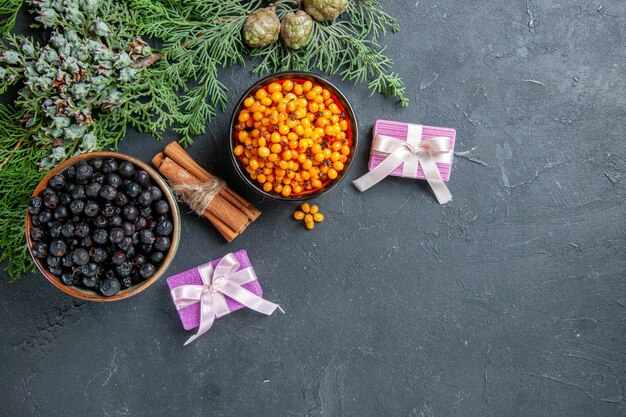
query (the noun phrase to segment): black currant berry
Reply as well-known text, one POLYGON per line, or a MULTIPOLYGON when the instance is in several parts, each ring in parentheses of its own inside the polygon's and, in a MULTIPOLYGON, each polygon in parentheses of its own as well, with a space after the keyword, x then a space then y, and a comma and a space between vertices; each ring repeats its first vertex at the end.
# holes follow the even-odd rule
POLYGON ((127 277, 131 274, 132 270, 132 265, 128 262, 123 262, 123 263, 117 266, 116 266, 115 270, 118 276, 124 278, 122 277, 127 277))
POLYGON ((51 209, 53 209, 57 207, 59 203, 59 198, 57 193, 51 188, 46 187, 41 193, 43 202, 45 206, 51 209))
POLYGON ((169 213, 170 209, 169 204, 164 200, 158 200, 154 205, 154 210, 159 214, 163 215, 169 213))
POLYGON ((163 236, 167 236, 171 234, 173 230, 173 223, 169 220, 161 220, 156 226, 155 230, 157 235, 163 236))
POLYGON ((97 244, 103 245, 107 243, 108 239, 108 234, 106 230, 104 229, 97 229, 93 234, 92 239, 93 237, 93 241, 97 244))
POLYGON ((124 252, 122 251, 115 251, 111 257, 111 263, 117 266, 120 265, 126 261, 126 256, 124 252))
POLYGON ((134 181, 140 185, 141 186, 147 186, 150 181, 150 177, 149 175, 146 171, 140 170, 135 173, 134 177, 134 181))
POLYGON ((127 195, 132 198, 138 196, 141 191, 141 189, 140 185, 135 182, 128 182, 125 186, 125 190, 127 195))
POLYGON ((92 261, 98 264, 99 264, 105 261, 107 257, 107 252, 103 248, 95 247, 90 250, 90 257, 92 261))
POLYGON ((88 225, 85 223, 78 223, 75 227, 75 232, 74 232, 77 237, 82 238, 86 237, 89 233, 90 229, 88 225))
POLYGON ((145 207, 150 205, 152 202, 152 193, 148 190, 144 190, 138 195, 137 200, 138 204, 145 207))
POLYGON ((116 188, 110 185, 105 185, 100 189, 99 196, 106 200, 111 201, 115 200, 116 196, 117 196, 117 192, 116 188))
POLYGON ((147 229, 144 229, 139 232, 139 238, 141 242, 141 243, 146 244, 150 244, 150 245, 154 243, 155 239, 154 235, 152 231, 147 229))
POLYGON ((72 261, 73 261, 75 265, 80 266, 87 264, 89 261, 89 256, 88 251, 82 248, 76 248, 72 253, 72 261))
POLYGON ((135 207, 131 205, 125 205, 122 211, 123 216, 128 220, 132 222, 136 221, 139 215, 139 212, 136 207, 135 207))
POLYGON ((95 276, 91 277, 83 276, 81 282, 84 287, 89 288, 95 288, 98 282, 97 276, 96 278, 95 276))
POLYGON ((70 210, 73 214, 78 214, 83 212, 85 203, 84 200, 77 199, 70 202, 69 206, 70 210))
POLYGON ((67 218, 69 214, 69 212, 66 206, 59 206, 55 209, 54 214, 55 219, 60 220, 67 218))
POLYGON ((94 277, 96 276, 98 271, 98 267, 96 263, 90 262, 80 267, 80 272, 84 275, 88 277, 94 277))
POLYGON ((86 197, 85 188, 81 185, 77 185, 70 191, 70 195, 73 200, 83 199, 86 197))
POLYGON ((155 250, 162 251, 168 251, 171 245, 171 242, 169 238, 164 236, 160 236, 155 239, 155 240, 153 245, 155 250))
POLYGON ((51 238, 55 239, 60 237, 61 236, 62 224, 59 222, 55 221, 50 224, 49 227, 48 233, 51 238))
POLYGON ((77 164, 76 169, 76 180, 79 182, 84 182, 88 181, 91 177, 94 171, 92 166, 85 162, 81 162, 77 164))
POLYGON ((99 204, 92 200, 88 200, 85 204, 84 211, 85 215, 89 217, 92 217, 98 214, 99 210, 99 204))
POLYGON ((77 282, 75 275, 72 271, 66 270, 64 271, 63 271, 60 277, 61 282, 62 282, 66 285, 71 286, 75 285, 77 282))
POLYGON ((118 161, 112 158, 104 161, 101 171, 106 174, 117 171, 118 169, 118 161))
POLYGON ((118 215, 114 215, 109 221, 110 226, 117 227, 118 227, 122 226, 123 222, 123 218, 118 215))
POLYGON ((69 238, 75 235, 75 228, 74 224, 70 223, 67 223, 62 226, 61 231, 62 237, 63 235, 65 238, 69 238))
POLYGON ((134 165, 131 163, 127 161, 120 163, 119 170, 119 172, 122 177, 126 178, 130 178, 134 175, 135 171, 134 165))
POLYGON ((32 196, 29 202, 28 210, 31 214, 36 215, 37 213, 38 215, 41 210, 43 203, 42 205, 42 200, 38 197, 36 196, 32 196))
POLYGON ((122 185, 123 180, 122 179, 117 173, 113 172, 106 175, 105 182, 108 185, 110 185, 116 188, 122 185))
POLYGON ((106 278, 99 283, 99 290, 101 294, 107 297, 113 296, 119 292, 121 288, 121 284, 117 279, 113 278, 106 278))
POLYGON ((87 197, 92 198, 97 198, 102 187, 102 184, 95 182, 88 184, 85 188, 85 193, 87 197))
POLYGON ((52 178, 51 178, 49 182, 49 186, 56 190, 60 190, 64 188, 66 183, 65 178, 65 177, 62 173, 56 175, 52 178))
POLYGON ((61 258, 56 256, 50 255, 46 258, 46 262, 49 267, 53 268, 57 268, 61 266, 61 258))
POLYGON ((99 216, 94 217, 92 221, 92 224, 97 228, 106 228, 109 222, 107 218, 106 217, 102 215, 97 215, 99 216))
POLYGON ((34 256, 40 259, 43 259, 47 257, 49 252, 48 249, 48 245, 42 242, 39 242, 33 247, 32 252, 34 256))
POLYGON ((45 235, 43 228, 39 227, 32 227, 30 231, 30 236, 33 241, 37 242, 43 239, 45 235))
POLYGON ((124 238, 125 236, 124 231, 125 230, 119 227, 115 227, 110 230, 109 234, 109 238, 111 242, 111 243, 116 244, 120 243, 124 238))
POLYGON ((89 161, 89 163, 93 168, 96 172, 97 171, 101 169, 103 164, 103 160, 100 158, 94 158, 89 161))
POLYGON ((43 224, 47 223, 52 219, 53 215, 48 211, 41 211, 38 216, 40 222, 43 224))
POLYGON ((153 275, 155 271, 155 266, 150 263, 144 263, 139 269, 139 276, 144 279, 144 280, 149 278, 153 275))
POLYGON ((67 246, 65 242, 57 239, 58 240, 54 240, 50 243, 49 250, 52 255, 59 257, 63 256, 66 252, 67 248, 67 246))
POLYGON ((153 201, 156 201, 161 199, 163 195, 162 191, 158 186, 152 185, 154 186, 149 187, 149 191, 151 192, 153 201))
POLYGON ((153 263, 158 264, 160 264, 163 260, 165 258, 165 254, 162 252, 157 251, 153 251, 150 255, 150 259, 153 263))

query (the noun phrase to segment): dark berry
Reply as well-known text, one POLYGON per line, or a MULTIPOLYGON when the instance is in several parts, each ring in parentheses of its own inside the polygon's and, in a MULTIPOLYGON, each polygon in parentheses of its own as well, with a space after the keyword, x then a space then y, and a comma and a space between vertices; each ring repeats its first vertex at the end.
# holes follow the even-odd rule
POLYGON ((41 211, 38 216, 40 222, 43 224, 47 223, 52 219, 53 215, 48 211, 41 211))
POLYGON ((59 203, 59 198, 57 193, 51 188, 45 188, 42 192, 42 199, 45 206, 49 208, 53 209, 57 207, 59 203))
POLYGON ((48 270, 51 274, 57 277, 61 275, 63 271, 62 268, 58 267, 49 267, 48 270))
POLYGON ((98 278, 95 276, 91 277, 85 276, 83 276, 81 282, 84 287, 89 288, 95 288, 98 282, 98 278))
POLYGON ((146 257, 142 254, 137 254, 137 255, 133 257, 131 263, 135 266, 140 266, 146 263, 146 257))
POLYGON ((99 290, 101 294, 107 297, 113 296, 119 292, 121 288, 121 284, 117 279, 113 278, 106 278, 100 282, 99 286, 99 290))
POLYGON ((48 245, 42 242, 36 243, 32 250, 32 254, 36 257, 42 259, 46 258, 48 255, 48 245))
POLYGON ((32 227, 30 231, 30 236, 33 241, 37 242, 43 239, 45 235, 45 234, 44 230, 40 227, 32 227))
POLYGON ((110 158, 112 159, 109 159, 105 160, 102 166, 102 172, 106 174, 117 171, 118 169, 118 163, 116 159, 110 158))
POLYGON ((173 223, 169 220, 161 220, 156 226, 155 230, 157 235, 163 236, 167 236, 171 234, 173 230, 173 223))
POLYGON ((150 254, 153 250, 153 248, 152 244, 141 244, 140 247, 141 251, 146 254, 150 254))
POLYGON ((141 192, 137 198, 137 201, 140 205, 145 207, 150 205, 152 202, 152 194, 149 190, 145 190, 141 192))
POLYGON ((94 171, 92 166, 85 162, 82 162, 77 165, 76 170, 76 180, 79 182, 84 182, 88 181, 91 177, 94 171))
POLYGON ((120 249, 124 251, 128 251, 132 246, 133 245, 132 238, 128 236, 127 236, 123 238, 122 241, 117 244, 120 249))
POLYGON ((137 232, 133 234, 131 238, 134 245, 136 245, 140 243, 139 237, 139 233, 137 232))
POLYGON ((65 242, 57 239, 58 240, 51 241, 49 249, 51 254, 55 256, 59 257, 63 256, 66 252, 67 248, 67 246, 65 242))
POLYGON ((87 264, 89 261, 89 256, 88 251, 82 248, 76 248, 72 253, 72 261, 73 261, 75 265, 80 266, 87 264))
POLYGON ((71 255, 65 255, 62 259, 62 266, 65 268, 71 268, 73 265, 72 259, 71 255))
POLYGON ((105 179, 105 183, 112 186, 116 188, 122 185, 122 178, 116 173, 112 172, 107 174, 105 179))
POLYGON ((107 257, 107 251, 102 248, 95 247, 97 248, 92 248, 89 253, 90 253, 90 257, 92 261, 98 264, 99 264, 105 261, 107 257))
POLYGON ((144 170, 140 170, 135 173, 134 177, 134 181, 137 183, 141 186, 146 186, 148 185, 150 181, 150 177, 148 173, 144 170))
POLYGON ((109 234, 109 238, 111 242, 111 243, 116 244, 120 243, 124 238, 125 237, 124 230, 119 227, 115 227, 110 230, 109 234))
POLYGON ((155 267, 150 263, 144 263, 139 269, 139 274, 141 278, 146 279, 150 278, 154 273, 155 271, 155 267))
POLYGON ((60 190, 64 188, 66 183, 65 176, 61 173, 62 174, 58 174, 51 178, 49 182, 49 186, 56 190, 60 190))
POLYGON ((126 178, 130 178, 134 175, 135 171, 134 165, 131 163, 127 161, 120 163, 119 170, 119 172, 122 177, 126 178))
POLYGON ((160 236, 155 239, 153 247, 157 250, 160 251, 166 251, 170 248, 171 244, 171 242, 169 238, 164 236, 160 236))
POLYGON ((129 203, 129 199, 124 193, 118 192, 117 196, 115 200, 115 204, 119 206, 124 206, 129 203))
POLYGON ((83 199, 86 197, 85 188, 81 185, 76 185, 70 192, 70 196, 71 196, 73 200, 83 199))
POLYGON ((98 267, 96 263, 90 262, 80 267, 80 272, 84 275, 88 277, 92 277, 96 276, 98 271, 98 267))
POLYGON ((112 217, 118 214, 119 212, 119 208, 109 203, 107 203, 104 207, 102 211, 103 215, 108 218, 112 217))
MULTIPOLYGON (((133 258, 135 255, 135 246, 133 246, 133 243, 131 238, 131 245, 126 251, 126 258, 129 259, 133 258)), ((129 238, 125 238, 125 240, 127 239, 129 238)))
POLYGON ((153 185, 154 186, 149 187, 149 191, 151 192, 153 201, 155 201, 160 200, 163 196, 162 190, 157 186, 153 185))
POLYGON ((103 160, 100 158, 94 158, 89 161, 89 163, 93 168, 96 171, 100 170, 102 168, 103 164, 103 160))
POLYGON ((72 286, 76 284, 77 280, 74 273, 70 271, 66 270, 61 274, 60 279, 65 285, 72 286))
POLYGON ((132 222, 136 221, 139 215, 139 212, 136 207, 135 207, 131 205, 127 205, 123 207, 122 213, 126 219, 132 222))
POLYGON ((140 211, 141 216, 146 217, 146 218, 152 215, 152 208, 149 206, 145 206, 147 207, 142 207, 140 211))
POLYGON ((91 181, 94 183, 104 184, 105 178, 105 174, 101 172, 94 172, 94 173, 91 178, 91 181))
POLYGON ((165 258, 165 254, 162 252, 157 251, 153 251, 150 255, 150 259, 153 263, 158 264, 160 264, 163 260, 165 258))
POLYGON ((80 200, 78 199, 70 202, 69 206, 70 210, 73 214, 78 214, 83 212, 85 203, 84 200, 80 200))
POLYGON ((115 200, 116 196, 117 196, 117 192, 116 188, 110 185, 105 185, 100 189, 99 196, 106 200, 111 201, 115 200))
POLYGON ((34 215, 38 214, 41 210, 42 206, 42 201, 39 197, 35 196, 32 196, 29 203, 28 210, 29 212, 34 215))
POLYGON ((111 263, 115 265, 120 265, 126 261, 126 256, 124 252, 122 251, 115 251, 111 257, 111 263))
POLYGON ((138 196, 141 191, 141 189, 140 185, 134 182, 128 182, 125 186, 125 190, 127 195, 132 198, 138 196))
POLYGON ((144 244, 153 244, 155 240, 155 239, 154 235, 152 231, 147 229, 144 229, 139 232, 139 237, 140 241, 144 244))
POLYGON ((95 182, 88 184, 85 188, 85 193, 87 197, 92 198, 97 198, 99 195, 100 189, 102 188, 102 184, 95 182))
POLYGON ((73 165, 69 167, 63 172, 66 178, 69 179, 74 179, 76 175, 76 167, 73 165))
POLYGON ((130 263, 128 262, 123 262, 123 263, 117 266, 116 266, 115 270, 118 276, 122 277, 126 277, 130 275, 132 271, 132 267, 130 263))
POLYGON ((61 266, 61 258, 56 256, 50 255, 49 255, 46 260, 47 265, 52 268, 57 268, 61 266))
POLYGON ((131 276, 127 276, 129 277, 125 277, 120 280, 121 286, 121 287, 125 289, 130 287, 131 286, 133 281, 132 280, 131 276))
POLYGON ((147 219, 144 217, 139 217, 135 223, 136 229, 139 230, 143 229, 147 227, 147 219))
POLYGON ((80 243, 81 246, 87 249, 91 248, 93 245, 93 239, 91 236, 87 236, 81 240, 80 243))
POLYGON ((69 212, 66 206, 59 206, 55 209, 54 214, 55 219, 60 220, 67 218, 69 214, 69 212))
POLYGON ((62 224, 59 222, 54 221, 56 222, 51 223, 49 227, 48 233, 51 238, 55 239, 60 237, 61 236, 62 224))
POLYGON ((78 223, 75 227, 75 232, 74 232, 77 237, 82 238, 86 237, 89 233, 90 229, 88 225, 85 223, 78 223))
POLYGON ((97 228, 103 228, 107 227, 108 223, 109 223, 107 218, 106 217, 102 215, 97 215, 99 216, 94 217, 92 221, 92 224, 97 228))
POLYGON ((97 229, 93 234, 92 239, 93 237, 93 241, 97 244, 103 245, 107 243, 108 239, 108 234, 106 230, 104 229, 97 229))
POLYGON ((88 217, 92 217, 98 214, 99 210, 99 204, 92 200, 90 200, 85 203, 84 212, 88 217))
POLYGON ((72 200, 71 196, 67 193, 61 192, 58 194, 59 198, 59 203, 63 205, 65 205, 69 204, 72 200))
POLYGON ((157 213, 162 215, 165 214, 169 213, 170 209, 169 204, 164 200, 158 200, 154 205, 154 209, 157 213))
POLYGON ((114 216, 109 220, 109 222, 110 226, 117 227, 118 227, 122 226, 123 222, 123 219, 118 215, 114 216))
POLYGON ((71 223, 67 223, 62 226, 61 231, 62 236, 66 238, 70 238, 70 237, 74 236, 75 230, 75 225, 71 223))
POLYGON ((42 224, 38 216, 32 216, 31 218, 31 222, 33 226, 41 226, 42 224))
POLYGON ((129 222, 124 222, 122 226, 122 227, 124 230, 126 236, 131 236, 135 233, 136 229, 136 228, 134 224, 129 222))

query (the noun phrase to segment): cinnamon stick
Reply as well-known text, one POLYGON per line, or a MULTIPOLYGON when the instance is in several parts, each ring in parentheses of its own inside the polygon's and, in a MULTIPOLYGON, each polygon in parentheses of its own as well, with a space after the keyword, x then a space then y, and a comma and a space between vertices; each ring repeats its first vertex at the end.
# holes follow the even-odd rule
MULTIPOLYGON (((205 170, 176 142, 172 142, 164 148, 164 154, 201 181, 206 181, 215 177, 205 170)), ((245 214, 252 222, 260 216, 261 212, 240 196, 229 188, 226 187, 220 191, 220 195, 245 214)))

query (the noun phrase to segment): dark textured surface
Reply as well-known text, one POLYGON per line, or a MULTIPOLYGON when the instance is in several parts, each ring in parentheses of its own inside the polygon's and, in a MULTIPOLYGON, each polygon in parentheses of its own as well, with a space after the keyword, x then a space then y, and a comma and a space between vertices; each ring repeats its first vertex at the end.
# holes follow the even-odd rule
MULTIPOLYGON (((412 103, 408 110, 344 82, 340 84, 357 109, 365 143, 377 117, 458 128, 458 152, 450 185, 455 201, 439 207, 424 184, 395 178, 361 195, 348 182, 318 202, 328 220, 308 233, 290 217, 294 207, 259 200, 237 181, 226 154, 227 124, 234 100, 257 78, 241 68, 223 71, 223 80, 231 89, 231 105, 211 123, 208 134, 189 149, 193 156, 230 182, 264 210, 263 216, 234 244, 224 244, 208 223, 185 214, 182 244, 170 272, 176 273, 236 249, 246 248, 264 285, 266 298, 280 303, 288 314, 265 317, 245 310, 219 320, 210 332, 188 347, 181 346, 187 337, 172 306, 164 279, 137 297, 105 306, 72 300, 35 274, 11 285, 0 278, 0 417, 59 416, 569 416, 621 416, 625 415, 626 353, 626 255, 626 127, 626 3, 622 0, 590 1, 406 0, 386 2, 388 10, 399 18, 403 31, 384 40, 407 84, 412 103)), ((164 145, 132 133, 120 150, 147 160, 164 145)), ((365 172, 367 146, 362 146, 350 180, 365 172)))

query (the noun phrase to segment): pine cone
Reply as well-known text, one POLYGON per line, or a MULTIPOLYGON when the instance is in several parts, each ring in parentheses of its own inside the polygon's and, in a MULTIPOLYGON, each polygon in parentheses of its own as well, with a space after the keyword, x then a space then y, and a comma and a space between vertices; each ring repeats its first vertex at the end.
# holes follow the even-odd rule
POLYGON ((304 7, 306 12, 315 20, 320 21, 334 20, 344 12, 348 4, 348 0, 304 0, 304 7))
POLYGON ((310 15, 303 11, 301 9, 295 13, 289 13, 283 17, 281 26, 281 37, 283 41, 288 48, 296 50, 305 47, 309 42, 313 32, 314 23, 310 15))
POLYGON ((255 48, 260 47, 264 47, 273 43, 277 40, 280 32, 280 22, 275 12, 276 8, 275 6, 260 9, 251 14, 247 19, 243 28, 243 37, 246 44, 251 47, 255 48))

